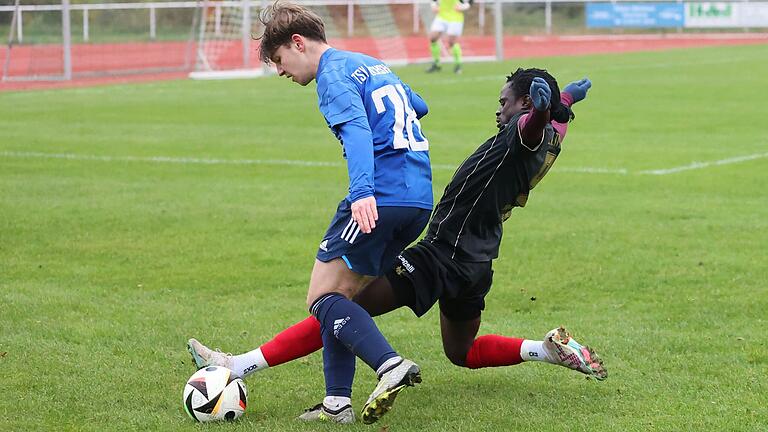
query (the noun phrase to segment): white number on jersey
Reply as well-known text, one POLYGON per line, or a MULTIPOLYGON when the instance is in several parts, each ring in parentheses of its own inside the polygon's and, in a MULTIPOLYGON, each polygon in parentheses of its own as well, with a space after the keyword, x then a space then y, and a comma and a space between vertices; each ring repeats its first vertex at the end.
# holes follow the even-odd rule
POLYGON ((409 148, 413 151, 427 151, 429 147, 428 142, 421 131, 421 126, 416 113, 410 105, 406 92, 401 84, 394 85, 390 84, 374 90, 371 94, 378 114, 380 114, 386 111, 386 107, 383 101, 384 97, 388 97, 394 108, 393 145, 395 149, 409 148), (414 127, 415 125, 418 136, 414 135, 414 127), (425 138, 420 141, 419 138, 425 138))

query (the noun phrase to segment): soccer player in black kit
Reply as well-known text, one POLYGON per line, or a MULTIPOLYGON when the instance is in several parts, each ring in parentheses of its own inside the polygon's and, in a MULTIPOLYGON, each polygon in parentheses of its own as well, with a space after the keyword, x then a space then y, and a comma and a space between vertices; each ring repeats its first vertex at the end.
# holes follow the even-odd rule
MULTIPOLYGON (((458 168, 434 211, 424 239, 401 253, 391 270, 365 287, 353 300, 375 317, 403 306, 409 306, 418 317, 424 314, 439 301, 442 340, 446 356, 456 365, 473 369, 487 367, 512 365, 527 361, 541 361, 573 369, 599 380, 607 378, 607 372, 602 362, 593 350, 576 342, 563 326, 552 330, 540 341, 494 335, 477 336, 485 303, 492 281, 492 261, 497 258, 502 235, 502 225, 515 207, 524 207, 531 191, 546 174, 559 154, 569 121, 574 118, 571 106, 585 98, 591 82, 586 78, 568 85, 561 94, 555 79, 545 69, 519 69, 508 77, 501 90, 496 118, 499 131, 474 151, 458 168)), ((273 339, 256 349, 262 360, 245 375, 302 357, 321 348, 320 325, 312 316, 278 333, 273 339)), ((299 417, 306 420, 322 419, 332 421, 343 413, 328 413, 318 404, 299 417)), ((213 351, 199 354, 211 365, 231 367, 231 356, 213 351)), ((402 382, 397 390, 414 383, 402 382)), ((390 403, 380 408, 385 411, 392 407, 390 403)))
POLYGON ((562 326, 548 332, 542 342, 494 335, 477 336, 485 303, 492 281, 492 261, 497 258, 503 231, 502 226, 515 207, 524 207, 531 191, 546 174, 559 155, 568 124, 574 117, 571 106, 585 97, 591 83, 587 78, 570 84, 560 93, 556 80, 544 69, 517 69, 507 80, 501 91, 496 118, 499 132, 480 146, 459 166, 434 211, 424 239, 401 253, 394 268, 366 288, 355 300, 374 316, 408 305, 418 317, 427 312, 435 302, 439 302, 442 339, 446 356, 456 365, 471 368, 512 365, 525 361, 542 361, 574 369, 600 380, 607 378, 607 371, 594 350, 578 344, 562 326))

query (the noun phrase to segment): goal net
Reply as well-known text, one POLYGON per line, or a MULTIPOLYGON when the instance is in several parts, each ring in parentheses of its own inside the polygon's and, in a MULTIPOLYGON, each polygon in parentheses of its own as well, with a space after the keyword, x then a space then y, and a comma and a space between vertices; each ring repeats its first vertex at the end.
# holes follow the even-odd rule
MULTIPOLYGON (((5 46, 0 46, 0 63, 3 81, 81 79, 97 80, 136 75, 148 80, 152 74, 159 77, 230 78, 260 76, 272 70, 259 62, 258 41, 252 37, 261 35, 263 30, 258 18, 260 11, 275 0, 159 0, 140 2, 125 0, 52 0, 12 0, 14 5, 0 5, 0 35, 9 37, 5 46)), ((430 59, 426 33, 433 16, 428 0, 292 0, 318 14, 325 23, 327 36, 332 46, 377 57, 390 64, 423 62, 430 59)), ((466 31, 476 27, 472 18, 478 13, 473 9, 468 12, 466 31)), ((468 44, 465 59, 472 55, 473 44, 468 44)))
MULTIPOLYGON (((377 57, 391 64, 413 63, 414 44, 427 46, 423 33, 431 17, 428 3, 414 1, 404 2, 377 0, 355 1, 337 1, 293 0, 317 14, 323 19, 329 42, 337 48, 361 52, 377 57)), ((204 79, 237 78, 263 75, 271 70, 259 62, 258 42, 252 38, 261 34, 262 30, 258 15, 263 7, 270 4, 272 0, 199 0, 196 16, 196 53, 195 71, 190 74, 191 78, 204 79)))
POLYGON ((219 79, 252 77, 262 75, 265 71, 261 66, 258 60, 258 54, 255 50, 256 45, 252 40, 252 36, 257 29, 253 25, 259 21, 254 18, 260 5, 259 1, 239 0, 200 0, 193 25, 197 27, 195 53, 195 69, 189 76, 195 79, 219 79))
POLYGON ((8 25, 7 32, 7 43, 2 51, 2 81, 53 80, 65 79, 65 59, 62 40, 64 21, 62 17, 63 10, 41 10, 33 16, 27 15, 25 21, 22 12, 20 0, 15 0, 8 25))
POLYGON ((192 69, 192 45, 190 39, 191 24, 193 20, 194 3, 172 2, 124 3, 117 2, 102 3, 62 0, 53 0, 46 5, 47 0, 14 0, 14 6, 0 6, 0 34, 7 37, 5 46, 0 46, 0 64, 2 68, 2 81, 41 81, 82 79, 97 80, 129 75, 184 76, 192 69))

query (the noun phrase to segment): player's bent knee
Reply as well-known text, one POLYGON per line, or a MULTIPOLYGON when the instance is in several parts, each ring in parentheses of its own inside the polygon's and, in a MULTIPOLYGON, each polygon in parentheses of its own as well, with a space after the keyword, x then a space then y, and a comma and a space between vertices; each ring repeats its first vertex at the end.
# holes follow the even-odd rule
POLYGON ((446 357, 450 360, 452 364, 462 367, 466 367, 466 360, 467 352, 463 352, 456 350, 452 350, 444 349, 446 357))
POLYGON ((349 299, 353 298, 358 291, 366 278, 348 269, 341 259, 337 259, 328 262, 316 261, 312 274, 306 300, 306 304, 308 308, 319 298, 326 294, 333 293, 337 293, 342 295, 349 299))
POLYGON ((329 287, 326 289, 322 289, 314 291, 309 291, 307 295, 306 302, 307 308, 311 308, 312 305, 321 297, 327 294, 335 293, 343 296, 351 300, 354 296, 354 290, 348 288, 344 286, 339 286, 337 287, 329 287))

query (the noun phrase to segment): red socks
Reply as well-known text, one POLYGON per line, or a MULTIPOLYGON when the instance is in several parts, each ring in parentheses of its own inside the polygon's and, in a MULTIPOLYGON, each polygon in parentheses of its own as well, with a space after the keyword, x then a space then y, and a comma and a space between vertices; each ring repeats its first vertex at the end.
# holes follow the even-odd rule
MULTIPOLYGON (((310 316, 302 321, 282 331, 271 340, 260 347, 263 355, 270 368, 302 357, 312 353, 322 348, 322 340, 320 330, 320 324, 315 317, 310 316)), ((467 354, 466 367, 473 369, 488 367, 505 366, 517 364, 523 361, 520 355, 521 346, 524 339, 511 338, 497 335, 485 335, 475 339, 474 343, 467 354)))
POLYGON ((517 364, 523 361, 520 355, 521 346, 524 339, 511 338, 497 335, 485 335, 475 339, 473 344, 467 354, 466 363, 466 367, 473 369, 486 367, 505 366, 517 364))
POLYGON ((277 334, 274 338, 260 347, 263 355, 269 366, 271 367, 300 358, 321 349, 323 345, 320 330, 320 324, 314 316, 309 317, 277 334))

